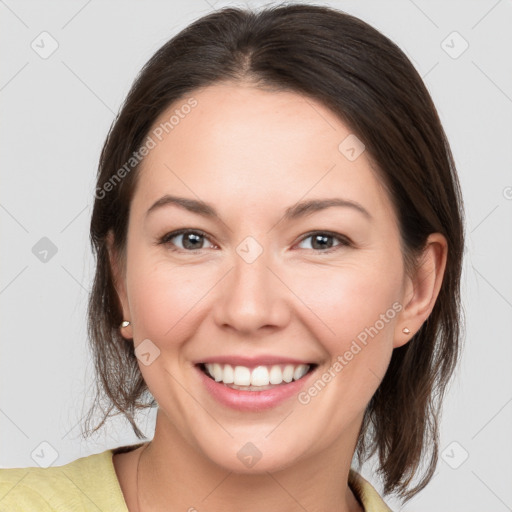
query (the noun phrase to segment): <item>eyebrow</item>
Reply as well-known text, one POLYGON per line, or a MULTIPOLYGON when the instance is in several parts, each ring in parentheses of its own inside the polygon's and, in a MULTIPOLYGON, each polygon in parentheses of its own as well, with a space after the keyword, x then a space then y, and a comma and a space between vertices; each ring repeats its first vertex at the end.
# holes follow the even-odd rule
MULTIPOLYGON (((347 207, 352 208, 361 213, 370 221, 373 217, 362 205, 355 201, 339 198, 327 198, 303 201, 287 208, 283 217, 284 220, 288 221, 307 216, 315 212, 323 210, 332 207, 347 207)), ((213 206, 202 201, 169 195, 164 195, 151 206, 146 213, 146 217, 151 213, 163 207, 170 205, 175 205, 181 208, 204 217, 220 220, 220 216, 213 206)))

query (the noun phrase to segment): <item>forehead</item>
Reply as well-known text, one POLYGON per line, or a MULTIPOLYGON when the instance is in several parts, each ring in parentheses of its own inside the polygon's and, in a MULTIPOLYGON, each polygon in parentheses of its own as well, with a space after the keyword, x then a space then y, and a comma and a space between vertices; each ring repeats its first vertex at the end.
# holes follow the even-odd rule
POLYGON ((156 200, 165 193, 200 198, 214 203, 229 198, 233 208, 237 203, 236 198, 243 198, 243 205, 260 204, 266 208, 294 203, 306 196, 310 199, 320 197, 346 197, 367 205, 369 209, 390 212, 391 206, 378 177, 364 151, 356 160, 349 160, 339 146, 351 133, 350 128, 329 109, 319 102, 295 92, 270 92, 239 84, 217 84, 194 92, 177 101, 159 116, 149 133, 156 145, 145 158, 140 169, 141 175, 134 203, 143 206, 156 200))

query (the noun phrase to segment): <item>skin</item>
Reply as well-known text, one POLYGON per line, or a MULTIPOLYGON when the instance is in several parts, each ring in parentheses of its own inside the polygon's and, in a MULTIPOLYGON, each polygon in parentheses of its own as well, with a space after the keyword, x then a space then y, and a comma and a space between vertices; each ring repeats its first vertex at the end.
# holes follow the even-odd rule
MULTIPOLYGON (((407 277, 403 266, 397 218, 365 151, 354 161, 349 161, 337 147, 352 132, 335 114, 318 102, 293 92, 266 92, 247 84, 221 83, 193 93, 198 103, 145 158, 130 210, 126 256, 124 260, 110 248, 111 262, 125 318, 132 323, 121 332, 136 345, 149 338, 161 353, 148 367, 139 361, 140 371, 159 405, 154 438, 140 459, 139 494, 141 510, 188 510, 229 511, 294 510, 355 512, 362 510, 346 482, 365 408, 384 376, 394 348, 406 344, 430 314, 439 291, 446 263, 447 245, 443 235, 431 234, 416 274, 407 277), (294 398, 263 412, 241 412, 218 404, 203 386, 191 362, 212 356, 234 354, 290 356, 318 363, 317 374, 323 374, 365 328, 371 326, 397 302, 403 307, 306 406, 294 398), (291 221, 283 220, 284 210, 301 200, 341 197, 360 203, 371 215, 371 221, 352 207, 331 207, 291 221), (202 200, 214 206, 222 220, 209 219, 170 204, 146 215, 148 208, 164 194, 202 200), (194 253, 181 235, 166 244, 155 243, 166 234, 181 228, 204 231, 208 236, 194 253), (328 230, 352 240, 350 246, 333 237, 331 253, 312 245, 315 237, 303 238, 308 232, 328 230), (263 253, 249 265, 235 249, 249 235, 263 247, 263 253), (248 441, 257 446, 263 456, 251 469, 243 466, 236 454, 248 441), (407 326, 412 334, 401 332, 407 326)), ((137 511, 135 470, 140 450, 114 456, 114 464, 130 511, 137 511)), ((185 100, 170 107, 154 125, 166 120, 185 100)))

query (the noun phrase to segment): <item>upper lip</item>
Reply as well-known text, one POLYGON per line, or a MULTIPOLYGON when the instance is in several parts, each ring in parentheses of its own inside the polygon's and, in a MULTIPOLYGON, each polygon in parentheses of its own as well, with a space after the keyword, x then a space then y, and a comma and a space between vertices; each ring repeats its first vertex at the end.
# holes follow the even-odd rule
POLYGON ((194 364, 211 364, 215 363, 222 364, 229 364, 233 366, 243 366, 247 367, 266 366, 284 364, 292 364, 294 365, 307 364, 311 365, 316 363, 312 362, 284 356, 270 355, 262 355, 253 357, 229 355, 219 356, 209 357, 195 362, 194 364))

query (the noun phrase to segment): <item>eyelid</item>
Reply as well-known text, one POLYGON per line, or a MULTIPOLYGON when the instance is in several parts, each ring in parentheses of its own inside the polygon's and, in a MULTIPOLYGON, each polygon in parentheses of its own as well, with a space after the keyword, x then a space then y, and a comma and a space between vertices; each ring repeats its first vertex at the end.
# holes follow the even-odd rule
POLYGON ((317 253, 322 254, 328 253, 336 250, 340 247, 352 247, 354 244, 350 238, 340 233, 333 232, 328 230, 314 230, 305 234, 301 238, 297 243, 300 243, 309 238, 317 234, 327 235, 328 236, 337 239, 340 243, 328 249, 322 251, 310 249, 317 253))
MULTIPOLYGON (((162 245, 170 244, 170 240, 185 233, 192 233, 200 235, 207 240, 211 244, 215 247, 217 247, 215 243, 211 239, 209 235, 200 229, 190 228, 183 228, 178 230, 169 232, 164 235, 158 239, 157 244, 162 245)), ((203 249, 189 250, 184 250, 180 248, 177 248, 173 249, 179 252, 183 252, 192 253, 203 249)))

